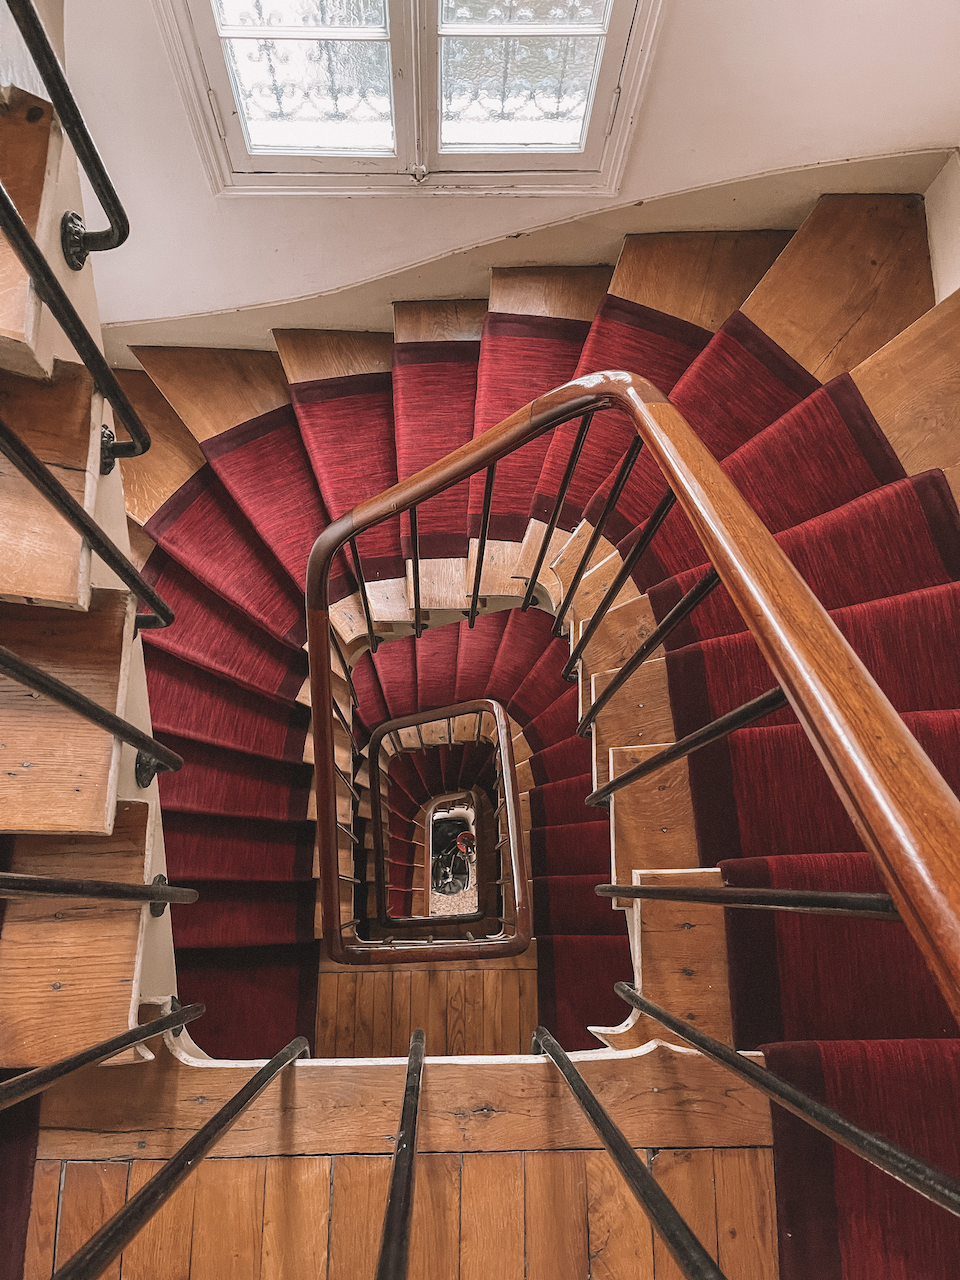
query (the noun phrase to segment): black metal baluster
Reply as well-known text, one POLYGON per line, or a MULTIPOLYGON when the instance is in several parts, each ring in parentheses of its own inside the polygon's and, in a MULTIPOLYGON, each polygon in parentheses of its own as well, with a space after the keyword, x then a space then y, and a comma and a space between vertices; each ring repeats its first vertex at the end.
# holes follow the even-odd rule
POLYGON ((36 455, 4 422, 0 419, 0 450, 76 531, 88 541, 92 550, 153 613, 136 615, 136 624, 139 629, 167 627, 174 621, 174 613, 158 594, 143 578, 130 561, 108 537, 81 505, 36 455))
POLYGON ((637 458, 643 446, 642 440, 638 435, 631 443, 621 463, 616 480, 607 498, 597 523, 592 532, 557 614, 553 635, 557 638, 561 637, 564 631, 563 622, 593 554, 599 542, 607 519, 619 500, 637 458))
POLYGON ((676 501, 673 491, 668 490, 645 525, 642 534, 628 553, 609 588, 592 616, 586 629, 571 654, 561 673, 562 678, 574 683, 577 678, 575 669, 587 646, 630 577, 634 568, 650 545, 676 501))
POLYGON ((585 736, 600 713, 631 676, 664 641, 672 632, 720 583, 719 575, 712 569, 699 580, 669 612, 636 652, 619 669, 616 675, 585 713, 577 728, 577 734, 585 736))
POLYGON ((903 1183, 956 1216, 960 1216, 960 1180, 941 1171, 880 1136, 862 1129, 841 1115, 754 1062, 641 996, 631 984, 617 982, 614 991, 629 1005, 652 1018, 707 1056, 746 1080, 779 1105, 847 1149, 903 1183))
POLYGON ((84 1067, 104 1061, 137 1044, 142 1043, 167 1030, 173 1030, 176 1034, 186 1024, 201 1016, 206 1011, 203 1004, 193 1004, 188 1006, 178 1007, 160 1018, 134 1028, 49 1065, 25 1072, 0 1084, 0 1111, 43 1091, 59 1080, 84 1067))
POLYGON ((359 554, 355 538, 351 538, 347 541, 350 547, 354 565, 354 569, 366 624, 368 640, 371 655, 375 654, 381 640, 375 635, 372 616, 359 554))
POLYGON ((887 894, 791 889, 678 886, 648 886, 607 884, 594 887, 598 897, 627 898, 685 903, 718 905, 728 908, 773 910, 817 914, 851 916, 896 922, 900 919, 892 898, 887 894))
POLYGON ((686 1280, 725 1280, 723 1274, 633 1148, 621 1130, 617 1127, 589 1088, 569 1057, 550 1033, 540 1025, 534 1032, 531 1051, 536 1054, 540 1048, 550 1057, 564 1078, 574 1097, 613 1160, 631 1192, 646 1213, 672 1255, 686 1280))
POLYGON ((582 417, 572 450, 565 469, 554 508, 543 535, 537 557, 530 575, 525 595, 521 605, 521 611, 526 612, 531 606, 537 587, 538 578, 551 540, 558 524, 564 502, 590 426, 595 412, 591 411, 582 417))
POLYGON ((46 896, 146 902, 154 904, 191 903, 198 899, 197 890, 169 885, 164 876, 150 884, 137 884, 121 882, 81 879, 65 879, 42 876, 0 873, 0 898, 11 898, 46 896))
POLYGON ((416 1152, 419 1100, 425 1049, 424 1031, 416 1029, 411 1037, 401 1114, 397 1137, 375 1280, 404 1280, 407 1274, 411 1223, 416 1170, 416 1152))
POLYGON ((788 701, 782 690, 777 687, 746 703, 689 735, 599 788, 586 797, 585 804, 597 806, 604 804, 612 794, 669 764, 688 755, 773 712, 788 707, 788 701))
POLYGON ((409 509, 410 532, 412 559, 413 592, 414 600, 414 628, 415 638, 419 639, 424 629, 422 620, 421 603, 420 560, 419 551, 418 522, 418 510, 415 506, 409 509))
POLYGON ((352 706, 355 708, 358 703, 356 691, 352 678, 351 669, 345 658, 342 647, 336 633, 335 627, 330 626, 330 637, 337 654, 338 660, 341 666, 344 678, 349 688, 352 706))
POLYGON ((0 672, 35 691, 60 703, 138 750, 136 768, 138 786, 147 787, 157 772, 175 772, 184 766, 182 758, 144 732, 47 673, 23 661, 20 657, 4 647, 0 646, 0 672))
POLYGON ((479 602, 484 558, 488 532, 496 467, 495 463, 487 468, 486 473, 480 531, 477 550, 477 557, 472 596, 468 617, 468 626, 471 630, 475 624, 479 602))
POLYGON ((54 1274, 53 1280, 95 1280, 138 1232, 159 1210, 205 1155, 224 1135, 280 1072, 296 1058, 308 1056, 309 1046, 305 1039, 299 1036, 277 1054, 168 1161, 103 1227, 54 1274))

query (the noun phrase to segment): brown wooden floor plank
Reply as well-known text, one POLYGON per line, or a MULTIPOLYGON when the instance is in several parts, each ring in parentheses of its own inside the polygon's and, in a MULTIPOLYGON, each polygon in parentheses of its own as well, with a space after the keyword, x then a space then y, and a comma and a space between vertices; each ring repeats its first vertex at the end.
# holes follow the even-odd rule
POLYGON ((346 1156, 337 1156, 334 1161, 328 1280, 373 1280, 375 1272, 392 1161, 390 1157, 346 1156))
POLYGON ((459 1280, 460 1233, 461 1157, 455 1153, 420 1155, 417 1165, 411 1233, 409 1280, 459 1280))
MULTIPOLYGON (((62 1184, 56 1252, 56 1266, 61 1267, 98 1230, 122 1207, 125 1201, 129 1167, 128 1163, 112 1163, 72 1161, 66 1165, 62 1184)), ((120 1280, 120 1260, 118 1256, 102 1274, 107 1280, 120 1280)))
POLYGON ((357 979, 354 1055, 358 1057, 369 1057, 373 1055, 373 1035, 375 988, 376 974, 360 972, 357 979))
POLYGON ((62 1166, 60 1160, 48 1161, 41 1160, 36 1163, 35 1168, 24 1260, 23 1280, 49 1280, 53 1270, 56 1229, 62 1166))
POLYGON ((501 990, 501 1053, 514 1054, 524 1052, 529 1048, 529 1043, 525 1048, 522 1042, 520 1032, 520 1005, 519 972, 508 972, 503 974, 501 990))
POLYGON ((483 1020, 483 1053, 488 1054, 502 1054, 502 995, 503 977, 501 973, 488 971, 484 975, 483 1020))
POLYGON ((428 975, 428 1005, 427 1024, 425 1028, 426 1038, 426 1053, 431 1056, 444 1056, 448 1053, 447 1044, 447 1017, 448 973, 444 970, 435 970, 428 975))
POLYGON ((336 1057, 353 1057, 354 1051, 358 974, 342 973, 339 975, 338 990, 336 1042, 336 1057))
POLYGON ((728 1280, 776 1280, 779 1274, 773 1156, 771 1148, 729 1148, 714 1150, 718 1248, 718 1264, 728 1280))
POLYGON ((325 1280, 327 1271, 328 1225, 332 1161, 330 1157, 269 1158, 266 1163, 261 1266, 261 1280, 325 1280))
MULTIPOLYGON (((410 1035, 419 1028, 427 1034, 429 1026, 429 987, 430 973, 423 971, 411 973, 410 1016, 410 1035)), ((407 1056, 409 1049, 409 1036, 407 1044, 402 1051, 403 1056, 407 1056)), ((426 1054, 432 1054, 429 1038, 426 1045, 426 1054)))
MULTIPOLYGON (((122 1280, 190 1280, 196 1185, 196 1177, 191 1173, 162 1208, 142 1229, 122 1254, 122 1280)), ((165 1161, 134 1161, 131 1166, 127 1196, 128 1200, 165 1166, 165 1161)))
MULTIPOLYGON (((604 1151, 586 1152, 587 1204, 591 1280, 652 1280, 654 1272, 653 1237, 650 1222, 645 1212, 631 1193, 610 1156, 604 1151)), ((640 1157, 645 1158, 646 1152, 640 1151, 640 1157)))
MULTIPOLYGON (((714 1260, 717 1256, 717 1218, 715 1202, 713 1150, 709 1148, 686 1150, 660 1150, 653 1159, 653 1172, 657 1181, 714 1260)), ((655 1280, 683 1280, 682 1273, 661 1239, 654 1236, 655 1280)))
POLYGON ((336 1057, 338 990, 339 974, 321 972, 319 976, 316 1028, 315 1054, 319 1058, 336 1057))
POLYGON ((460 1280, 524 1280, 525 1272, 524 1169, 522 1152, 503 1153, 464 1153, 461 1182, 460 1280))
POLYGON ((527 1280, 576 1280, 588 1274, 587 1210, 585 1153, 581 1151, 533 1152, 524 1152, 527 1280))
POLYGON ((190 1280, 254 1280, 260 1279, 266 1159, 208 1159, 202 1162, 193 1176, 196 1180, 190 1280))
POLYGON ((374 979, 373 1053, 376 1057, 387 1057, 391 1055, 391 1019, 393 974, 387 972, 379 972, 371 975, 374 979))
POLYGON ((519 973, 520 1017, 520 1040, 521 1052, 526 1052, 529 1048, 532 1035, 538 1024, 537 973, 530 971, 519 973))
POLYGON ((448 974, 447 1003, 447 1037, 446 1054, 457 1055, 466 1053, 465 994, 465 979, 467 975, 463 972, 453 972, 448 974))
POLYGON ((484 1052, 483 1043, 483 1003, 484 973, 477 971, 464 972, 464 1054, 480 1054, 484 1052))
POLYGON ((391 1056, 404 1056, 408 1055, 411 1030, 410 1018, 411 1002, 411 982, 412 974, 408 971, 398 969, 392 976, 391 1039, 391 1056))

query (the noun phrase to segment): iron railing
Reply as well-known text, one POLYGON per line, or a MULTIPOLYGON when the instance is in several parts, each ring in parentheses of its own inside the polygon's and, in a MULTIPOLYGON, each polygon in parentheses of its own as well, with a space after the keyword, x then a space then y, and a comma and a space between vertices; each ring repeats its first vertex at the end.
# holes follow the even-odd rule
POLYGON ((415 1029, 411 1037, 401 1114, 394 1151, 391 1175, 375 1280, 404 1280, 407 1274, 416 1168, 416 1152, 420 1094, 425 1048, 424 1031, 415 1029))
POLYGON ((724 907, 781 911, 816 914, 852 916, 899 922, 900 918, 890 895, 877 893, 775 888, 626 885, 606 884, 595 886, 595 894, 602 897, 719 905, 724 907))

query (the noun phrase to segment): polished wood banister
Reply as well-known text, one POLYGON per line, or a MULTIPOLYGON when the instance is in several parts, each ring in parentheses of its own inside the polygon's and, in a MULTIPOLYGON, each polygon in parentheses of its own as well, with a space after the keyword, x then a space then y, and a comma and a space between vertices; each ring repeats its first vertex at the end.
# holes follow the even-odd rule
MULTIPOLYGON (((960 803, 768 530, 675 407, 648 381, 625 372, 603 372, 580 378, 550 392, 443 459, 347 513, 319 535, 309 560, 307 604, 311 654, 328 654, 327 585, 333 554, 349 537, 440 492, 503 457, 556 424, 594 409, 617 406, 628 413, 695 531, 799 719, 904 919, 944 992, 954 1014, 960 1019, 960 803)), ((336 849, 329 661, 311 662, 318 772, 324 766, 330 777, 318 780, 318 841, 336 849), (321 783, 328 799, 321 805, 321 783)), ((320 892, 330 894, 329 875, 320 892)))

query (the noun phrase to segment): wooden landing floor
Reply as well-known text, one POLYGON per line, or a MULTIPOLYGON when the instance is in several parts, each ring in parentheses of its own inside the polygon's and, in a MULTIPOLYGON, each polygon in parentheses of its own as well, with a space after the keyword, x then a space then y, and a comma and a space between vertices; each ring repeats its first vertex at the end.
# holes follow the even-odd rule
POLYGON ((498 962, 458 962, 444 965, 349 967, 322 960, 319 983, 315 1057, 407 1057, 412 1030, 424 1029, 428 1056, 527 1053, 537 1021, 536 943, 524 955, 498 962))
MULTIPOLYGON (((418 1163, 409 1280, 681 1280, 605 1152, 573 1150, 421 1155, 418 1163)), ((107 1280, 373 1280, 391 1161, 389 1156, 339 1156, 206 1159, 106 1275, 107 1280)), ((731 1280, 777 1280, 771 1151, 766 1147, 643 1152, 661 1182, 731 1280)), ((39 1161, 37 1167, 24 1280, 49 1280, 55 1260, 60 1265, 162 1165, 151 1161, 115 1162, 39 1161)))

